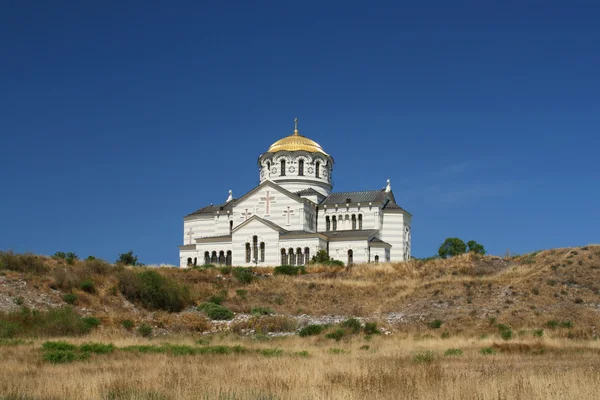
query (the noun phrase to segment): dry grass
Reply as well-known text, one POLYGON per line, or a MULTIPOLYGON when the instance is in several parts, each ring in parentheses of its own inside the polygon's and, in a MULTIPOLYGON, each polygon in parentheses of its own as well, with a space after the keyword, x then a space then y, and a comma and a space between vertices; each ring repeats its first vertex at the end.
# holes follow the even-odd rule
MULTIPOLYGON (((256 352, 224 355, 173 356, 164 354, 139 354, 117 351, 111 354, 92 356, 89 360, 62 365, 42 363, 39 349, 42 341, 18 346, 0 346, 0 392, 10 398, 45 399, 363 399, 440 399, 595 399, 600 382, 600 347, 596 341, 572 341, 544 339, 495 344, 489 340, 480 341, 458 338, 416 341, 410 336, 399 335, 392 337, 375 337, 370 342, 358 337, 337 343, 322 337, 304 338, 295 337, 275 339, 265 342, 231 336, 213 337, 211 344, 241 345, 249 349, 279 348, 285 350, 281 356, 267 357, 256 352), (434 352, 432 358, 415 364, 415 356, 424 351, 434 352), (447 348, 458 348, 464 352, 461 356, 443 357, 447 348), (498 352, 494 355, 481 355, 480 348, 493 347, 498 352), (308 351, 308 357, 293 354, 301 351, 308 351), (331 352, 334 347, 344 351, 331 352)), ((114 343, 118 347, 136 344, 160 344, 158 340, 150 341, 122 336, 118 333, 106 333, 82 339, 65 339, 73 343, 82 343, 90 340, 114 343)), ((194 345, 194 337, 169 337, 169 343, 194 345)))

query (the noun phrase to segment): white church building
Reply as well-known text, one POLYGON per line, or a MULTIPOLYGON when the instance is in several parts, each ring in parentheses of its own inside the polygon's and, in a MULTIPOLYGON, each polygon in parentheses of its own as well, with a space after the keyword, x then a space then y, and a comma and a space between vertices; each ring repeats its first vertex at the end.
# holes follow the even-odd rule
POLYGON ((359 263, 395 262, 411 259, 411 214, 397 204, 388 178, 386 187, 380 190, 333 193, 332 176, 334 160, 317 142, 299 134, 297 120, 294 133, 275 142, 257 159, 261 184, 239 198, 233 198, 231 189, 228 198, 223 204, 206 206, 184 217, 184 244, 180 246, 180 268, 205 264, 247 266, 305 265, 320 249, 326 250, 331 257, 348 265, 359 263))

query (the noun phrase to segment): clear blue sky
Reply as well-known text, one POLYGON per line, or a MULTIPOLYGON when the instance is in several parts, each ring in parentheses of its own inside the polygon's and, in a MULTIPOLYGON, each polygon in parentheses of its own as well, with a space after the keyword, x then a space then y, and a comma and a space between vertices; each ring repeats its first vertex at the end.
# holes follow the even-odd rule
POLYGON ((314 1, 198 2, 18 2, 4 2, 0 16, 0 249, 50 254, 58 250, 98 256, 114 261, 118 254, 133 249, 143 263, 176 263, 183 234, 183 216, 205 205, 224 201, 230 188, 237 198, 258 184, 257 157, 276 140, 293 132, 293 117, 299 117, 301 133, 319 142, 335 159, 334 191, 381 189, 389 177, 398 203, 413 214, 413 256, 432 256, 446 236, 476 239, 495 255, 600 242, 600 8, 598 1, 344 2, 314 1))

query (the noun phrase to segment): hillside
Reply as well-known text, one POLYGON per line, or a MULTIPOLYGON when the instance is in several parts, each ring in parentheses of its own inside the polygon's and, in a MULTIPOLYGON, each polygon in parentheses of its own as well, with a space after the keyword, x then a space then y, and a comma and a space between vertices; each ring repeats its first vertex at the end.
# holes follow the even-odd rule
POLYGON ((138 301, 127 301, 122 292, 123 271, 144 271, 148 268, 114 266, 98 261, 77 261, 71 266, 61 259, 3 253, 0 265, 0 313, 16 312, 23 307, 40 310, 65 306, 64 294, 72 293, 76 295, 74 307, 80 315, 97 317, 101 323, 99 329, 125 330, 121 326, 123 320, 131 320, 137 326, 143 323, 153 326, 155 334, 224 330, 234 329, 237 333, 255 332, 258 326, 261 332, 293 331, 309 323, 336 323, 352 316, 375 322, 389 333, 438 334, 445 332, 470 336, 496 332, 495 324, 507 324, 516 330, 552 327, 552 335, 585 338, 595 337, 600 315, 600 296, 598 278, 600 270, 600 245, 577 248, 552 249, 506 259, 490 256, 465 255, 446 260, 412 261, 403 263, 359 265, 348 268, 311 266, 306 269, 307 274, 298 276, 272 275, 272 269, 255 269, 251 283, 244 283, 229 269, 210 268, 152 270, 190 290, 181 311, 173 312, 148 309, 138 301), (221 305, 237 313, 232 321, 210 321, 196 306, 211 299, 219 298, 221 305), (252 318, 250 312, 257 307, 267 308, 275 312, 276 317, 252 318))

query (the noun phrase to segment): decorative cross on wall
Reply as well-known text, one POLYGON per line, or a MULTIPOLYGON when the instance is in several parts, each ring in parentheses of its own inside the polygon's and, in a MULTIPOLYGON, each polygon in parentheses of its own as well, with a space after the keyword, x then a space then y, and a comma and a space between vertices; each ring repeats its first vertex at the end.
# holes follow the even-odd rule
POLYGON ((245 212, 241 214, 243 215, 241 216, 243 216, 245 220, 249 220, 248 219, 252 214, 252 212, 248 212, 248 209, 245 209, 245 212))
POLYGON ((291 216, 294 212, 295 211, 290 209, 292 208, 289 206, 287 206, 287 210, 283 210, 284 214, 287 214, 287 224, 288 226, 291 225, 291 221, 290 223, 291 216))
POLYGON ((192 243, 192 241, 193 231, 191 227, 190 227, 188 232, 187 233, 187 234, 189 238, 189 245, 193 244, 192 243))
POLYGON ((266 191, 266 195, 265 197, 261 197, 260 200, 263 200, 258 204, 265 204, 265 215, 270 215, 271 207, 272 202, 273 203, 277 203, 275 201, 275 197, 271 197, 270 195, 270 191, 266 191))

